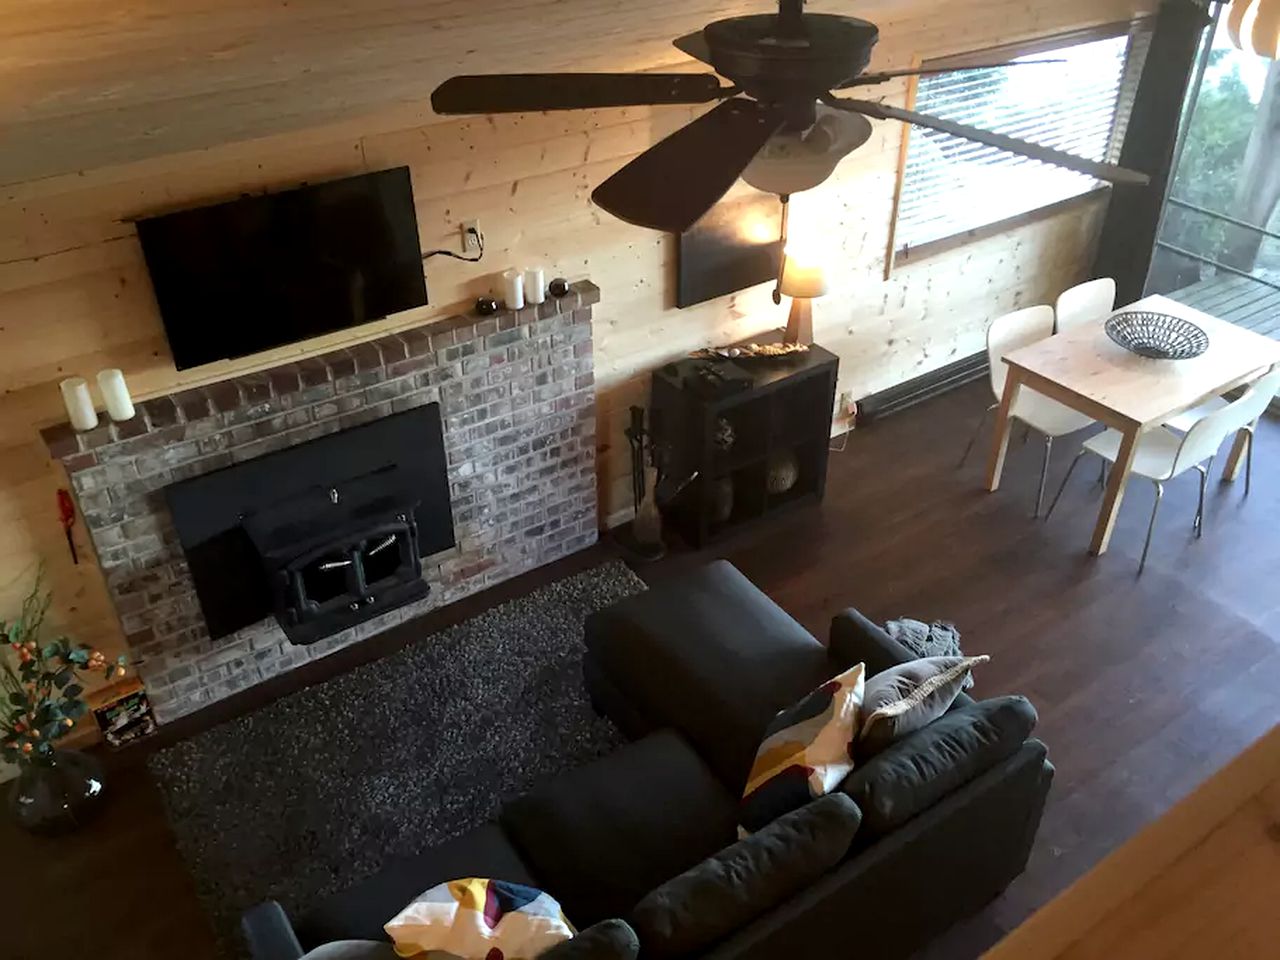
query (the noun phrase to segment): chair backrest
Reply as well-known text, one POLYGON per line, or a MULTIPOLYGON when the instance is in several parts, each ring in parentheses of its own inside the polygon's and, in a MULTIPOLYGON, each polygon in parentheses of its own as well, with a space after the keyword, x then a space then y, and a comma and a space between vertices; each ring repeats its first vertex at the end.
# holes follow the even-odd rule
POLYGON ((1053 334, 1054 311, 1050 305, 1037 305, 1006 314, 994 319, 988 328, 987 345, 992 390, 997 400, 1002 399, 1008 368, 1001 358, 1012 351, 1047 338, 1053 334))
POLYGON ((1056 332, 1061 332, 1084 323, 1102 319, 1109 315, 1114 309, 1116 295, 1116 284, 1113 278, 1100 278, 1077 285, 1063 292, 1059 297, 1056 304, 1056 332))
POLYGON ((1236 400, 1196 422, 1185 435, 1170 474, 1176 475, 1207 459, 1215 454, 1226 437, 1258 419, 1280 389, 1280 370, 1274 370, 1256 381, 1236 400))

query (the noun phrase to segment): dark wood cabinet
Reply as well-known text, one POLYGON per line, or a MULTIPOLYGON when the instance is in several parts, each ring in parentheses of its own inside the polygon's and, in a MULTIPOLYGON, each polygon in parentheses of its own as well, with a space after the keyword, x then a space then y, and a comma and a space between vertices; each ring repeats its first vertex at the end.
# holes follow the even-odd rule
POLYGON ((808 352, 784 357, 710 361, 691 359, 670 363, 653 374, 649 424, 666 486, 673 488, 688 480, 678 494, 663 506, 664 525, 697 547, 784 507, 820 500, 824 493, 830 433, 834 405, 838 357, 816 344, 808 352), (723 376, 711 381, 698 373, 709 363, 723 376))

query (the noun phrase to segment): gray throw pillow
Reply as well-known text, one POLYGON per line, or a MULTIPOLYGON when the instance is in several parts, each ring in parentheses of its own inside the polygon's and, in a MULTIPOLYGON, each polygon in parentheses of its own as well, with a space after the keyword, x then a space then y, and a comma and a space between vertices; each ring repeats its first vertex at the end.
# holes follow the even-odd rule
POLYGON ((365 940, 344 940, 325 944, 305 954, 302 960, 399 960, 391 943, 365 940))
POLYGON ((862 818, 857 806, 843 793, 832 793, 777 818, 753 834, 729 846, 647 894, 634 909, 629 920, 639 936, 646 959, 661 960, 693 954, 723 938, 794 895, 837 864, 847 852, 862 818))
POLYGON ((618 919, 609 919, 597 923, 580 932, 575 936, 552 947, 538 956, 537 960, 635 960, 639 952, 640 944, 635 932, 625 921, 618 919))
POLYGON ((859 840, 870 840, 884 836, 1019 750, 1034 728, 1038 717, 1032 704, 1021 696, 1006 696, 978 702, 953 711, 883 750, 850 773, 838 788, 855 801, 864 816, 859 840))
POLYGON ((944 714, 960 694, 973 666, 990 660, 987 656, 972 657, 933 657, 909 661, 880 672, 866 680, 863 702, 863 717, 856 748, 859 757, 869 757, 906 735, 920 729, 944 714))

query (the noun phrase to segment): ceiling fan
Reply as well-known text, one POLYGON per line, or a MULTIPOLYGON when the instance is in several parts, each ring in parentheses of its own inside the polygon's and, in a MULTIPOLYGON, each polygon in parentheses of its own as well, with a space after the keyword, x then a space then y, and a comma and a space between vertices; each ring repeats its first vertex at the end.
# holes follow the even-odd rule
MULTIPOLYGON (((740 176, 759 189, 787 195, 825 181, 841 158, 870 138, 871 126, 866 118, 901 120, 1121 184, 1146 185, 1147 175, 1001 134, 886 104, 834 96, 831 91, 878 84, 897 77, 947 72, 925 68, 864 73, 880 31, 873 23, 852 17, 804 12, 804 0, 779 0, 777 13, 741 16, 712 22, 699 31, 673 41, 676 47, 732 82, 726 87, 715 74, 507 74, 453 77, 433 91, 432 106, 440 114, 480 114, 650 105, 720 103, 639 155, 594 190, 592 200, 612 215, 634 224, 677 233, 685 231, 715 204, 740 176)), ((997 63, 963 68, 984 69, 1021 64, 997 63)))

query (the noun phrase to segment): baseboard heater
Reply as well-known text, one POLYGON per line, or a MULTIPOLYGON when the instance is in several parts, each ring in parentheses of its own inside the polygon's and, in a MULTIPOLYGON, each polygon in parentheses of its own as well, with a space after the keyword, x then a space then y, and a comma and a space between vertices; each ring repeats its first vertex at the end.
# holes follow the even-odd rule
POLYGON ((987 352, 982 351, 866 397, 858 401, 858 419, 860 423, 866 423, 887 415, 898 412, 920 402, 942 394, 986 375, 988 368, 987 352))

